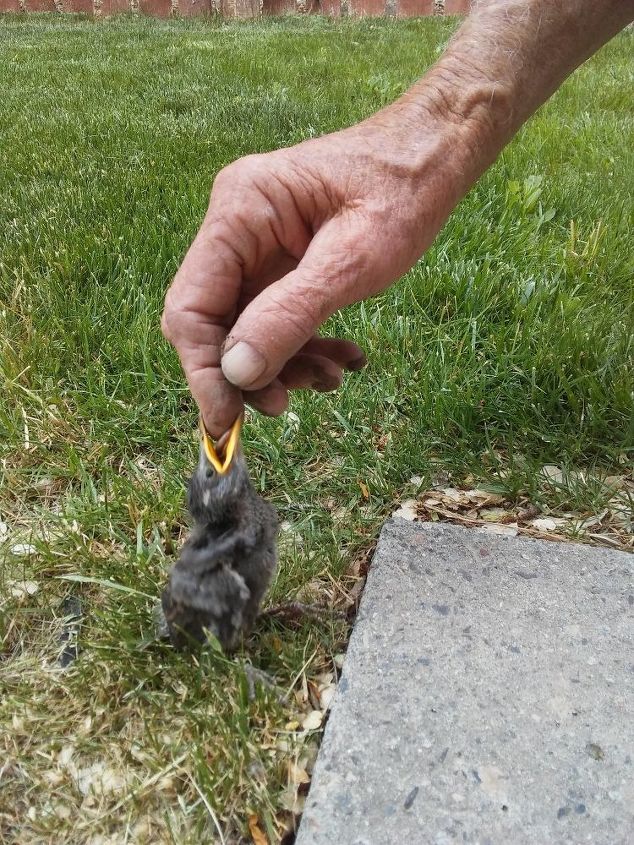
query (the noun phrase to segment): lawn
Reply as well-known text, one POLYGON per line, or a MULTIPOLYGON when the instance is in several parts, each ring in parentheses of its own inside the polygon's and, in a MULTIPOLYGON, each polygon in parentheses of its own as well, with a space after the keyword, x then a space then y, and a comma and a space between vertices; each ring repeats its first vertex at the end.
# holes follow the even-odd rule
MULTIPOLYGON (((285 145, 352 123, 398 95, 434 60, 456 24, 451 19, 331 21, 316 18, 240 23, 0 18, 0 615, 0 841, 19 843, 193 843, 279 840, 299 809, 320 732, 314 716, 302 727, 307 713, 325 704, 318 691, 336 678, 349 629, 335 618, 307 619, 297 627, 263 621, 238 656, 229 661, 212 649, 188 657, 152 639, 154 603, 186 529, 183 486, 196 458, 195 412, 174 353, 158 332, 163 294, 204 213, 211 181, 218 169, 240 155, 285 145), (57 665, 65 613, 81 606, 80 656, 64 670, 57 665), (274 676, 279 688, 248 687, 247 663, 274 676)), ((257 488, 280 510, 281 562, 271 601, 304 598, 344 608, 353 601, 363 561, 385 518, 401 500, 443 477, 458 487, 485 486, 511 503, 530 501, 544 514, 611 515, 615 489, 631 469, 633 453, 633 251, 634 150, 626 139, 632 136, 633 34, 622 34, 574 76, 518 137, 458 209, 426 257, 384 296, 340 313, 327 328, 350 336, 366 348, 371 364, 334 395, 298 395, 281 419, 248 418, 243 443, 257 488)))

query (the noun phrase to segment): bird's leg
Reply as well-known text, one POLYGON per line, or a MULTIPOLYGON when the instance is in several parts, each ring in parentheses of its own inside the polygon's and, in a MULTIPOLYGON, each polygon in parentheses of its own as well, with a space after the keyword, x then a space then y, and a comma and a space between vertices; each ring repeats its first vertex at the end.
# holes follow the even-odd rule
POLYGON ((265 609, 258 615, 261 617, 267 617, 287 619, 295 621, 305 618, 317 619, 327 617, 335 619, 346 620, 346 613, 335 609, 318 605, 305 604, 297 601, 296 602, 282 603, 265 609))
MULTIPOLYGON (((254 701, 256 693, 256 685, 260 684, 268 689, 275 690, 280 689, 275 679, 262 670, 258 669, 249 663, 244 663, 242 667, 244 671, 247 685, 247 695, 249 701, 254 701)), ((284 696, 277 695, 278 703, 284 704, 284 696)))

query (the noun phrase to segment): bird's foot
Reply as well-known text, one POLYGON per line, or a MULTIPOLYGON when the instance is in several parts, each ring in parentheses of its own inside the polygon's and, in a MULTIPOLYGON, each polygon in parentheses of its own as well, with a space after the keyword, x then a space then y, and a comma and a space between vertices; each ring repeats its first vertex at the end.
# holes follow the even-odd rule
POLYGON ((306 604, 299 602, 290 602, 272 606, 261 611, 260 616, 285 619, 292 621, 298 621, 306 618, 319 619, 326 617, 333 619, 346 620, 346 613, 333 608, 326 607, 321 605, 306 604))
MULTIPOLYGON (((280 689, 275 679, 262 670, 258 669, 249 663, 244 663, 242 666, 245 675, 247 686, 247 693, 249 701, 254 701, 256 693, 256 686, 259 684, 268 689, 275 690, 280 689)), ((278 695, 278 703, 284 703, 284 695, 278 695)))
POLYGON ((162 640, 170 640, 170 632, 169 625, 165 616, 161 602, 160 601, 153 607, 152 612, 155 635, 155 639, 162 640))

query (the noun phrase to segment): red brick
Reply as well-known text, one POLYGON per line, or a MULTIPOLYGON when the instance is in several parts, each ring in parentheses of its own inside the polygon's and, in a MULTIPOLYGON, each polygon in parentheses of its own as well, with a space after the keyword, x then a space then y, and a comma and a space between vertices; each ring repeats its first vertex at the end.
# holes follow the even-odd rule
POLYGON ((258 17, 260 13, 259 4, 259 0, 222 0, 222 16, 229 18, 251 18, 258 17))
POLYGON ((320 0, 317 11, 326 16, 333 17, 339 17, 341 14, 341 0, 320 0))
POLYGON ((386 8, 386 0, 349 0, 348 8, 350 16, 384 16, 386 8))
POLYGON ((179 0, 179 15, 183 17, 210 15, 212 14, 212 9, 211 0, 179 0))
POLYGON ((434 4, 434 0, 397 0, 397 15, 400 17, 419 17, 433 14, 434 4))
POLYGON ((102 0, 101 11, 100 13, 102 17, 106 17, 115 15, 125 13, 130 11, 130 5, 129 0, 102 0))
POLYGON ((0 13, 11 12, 15 13, 20 11, 20 5, 19 0, 0 0, 0 13))
POLYGON ((262 11, 264 15, 279 16, 289 14, 293 14, 297 12, 297 7, 296 0, 263 0, 263 6, 262 11))
POLYGON ((93 0, 63 0, 63 8, 64 12, 68 12, 86 14, 92 15, 94 10, 93 7, 93 0))
POLYGON ((26 0, 26 10, 29 12, 55 12, 56 8, 54 0, 26 0))
POLYGON ((171 0, 139 0, 138 8, 141 14, 159 18, 166 18, 171 16, 172 10, 172 5, 171 0))
POLYGON ((444 15, 463 15, 468 14, 471 5, 470 0, 445 0, 445 4, 444 15))

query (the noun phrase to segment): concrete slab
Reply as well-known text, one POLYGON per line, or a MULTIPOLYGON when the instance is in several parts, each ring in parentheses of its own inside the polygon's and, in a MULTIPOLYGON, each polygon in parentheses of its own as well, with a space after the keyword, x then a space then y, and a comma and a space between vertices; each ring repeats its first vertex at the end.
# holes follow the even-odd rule
POLYGON ((634 558, 626 553, 586 546, 505 537, 445 524, 411 524, 399 518, 387 523, 380 537, 295 845, 371 845, 475 843, 479 845, 581 845, 622 845, 634 843, 634 558))

